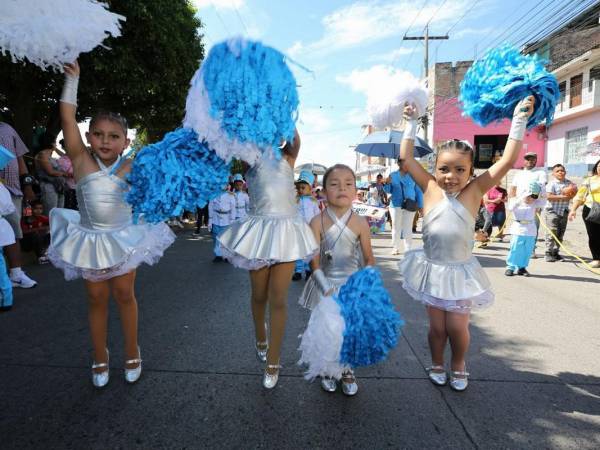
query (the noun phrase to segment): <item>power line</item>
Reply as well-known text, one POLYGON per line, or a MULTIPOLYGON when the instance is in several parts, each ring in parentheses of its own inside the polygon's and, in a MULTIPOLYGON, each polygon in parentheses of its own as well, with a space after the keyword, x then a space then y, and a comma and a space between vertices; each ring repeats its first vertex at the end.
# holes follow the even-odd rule
POLYGON ((230 32, 228 28, 223 19, 219 13, 213 2, 210 0, 209 1, 216 15, 220 21, 227 34, 230 35, 230 32))
MULTIPOLYGON (((423 4, 409 25, 403 34, 404 38, 410 29, 414 24, 427 4, 429 0, 425 0, 423 4)), ((392 66, 396 63, 400 55, 396 55, 393 59, 391 63, 392 66)))
POLYGON ((241 16, 241 15, 236 5, 235 4, 235 0, 231 0, 231 3, 235 11, 237 16, 243 27, 247 36, 249 36, 248 28, 247 28, 245 23, 241 16))
MULTIPOLYGON (((464 12, 460 17, 448 30, 448 31, 444 34, 449 36, 451 31, 463 20, 470 11, 472 11, 480 0, 474 0, 474 2, 469 6, 471 7, 466 8, 464 12)), ((435 50, 435 60, 437 63, 437 54, 439 47, 446 41, 440 41, 436 46, 434 52, 435 50)))

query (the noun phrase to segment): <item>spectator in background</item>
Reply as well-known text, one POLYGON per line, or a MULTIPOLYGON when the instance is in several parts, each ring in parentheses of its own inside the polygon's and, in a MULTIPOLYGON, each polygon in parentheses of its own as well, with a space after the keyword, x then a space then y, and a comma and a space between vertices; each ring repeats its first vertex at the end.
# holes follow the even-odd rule
POLYGON ((54 139, 46 135, 42 139, 40 151, 35 155, 34 160, 37 178, 40 184, 41 196, 45 214, 48 215, 51 209, 58 207, 61 208, 64 206, 64 193, 66 185, 65 180, 68 174, 60 169, 57 160, 51 157, 56 148, 54 139))
POLYGON ((552 233, 546 232, 545 240, 546 246, 545 260, 548 262, 553 262, 563 259, 559 254, 560 247, 552 235, 553 233, 562 244, 568 221, 568 217, 570 202, 577 192, 577 188, 570 180, 566 179, 566 168, 561 164, 555 164, 552 169, 553 179, 546 185, 547 201, 545 211, 545 220, 546 224, 552 233))
POLYGON ((416 184, 414 180, 403 165, 403 160, 397 159, 398 170, 390 174, 384 187, 386 193, 391 194, 390 209, 390 215, 392 219, 392 254, 396 255, 400 254, 400 241, 402 240, 404 252, 412 249, 413 225, 413 220, 418 211, 422 209, 423 205, 423 194, 420 188, 416 184))
POLYGON ((23 233, 23 238, 21 242, 23 250, 28 251, 34 251, 37 258, 38 264, 45 264, 49 261, 46 255, 47 250, 50 243, 49 224, 49 220, 47 216, 43 215, 44 210, 43 203, 38 200, 31 202, 32 215, 27 217, 23 217, 21 221, 21 225, 23 233))
POLYGON ((0 172, 0 178, 4 179, 4 184, 10 193, 11 199, 15 207, 15 212, 5 216, 15 234, 16 242, 3 248, 7 258, 10 271, 10 277, 13 287, 30 288, 36 286, 37 282, 28 277, 22 269, 22 259, 20 245, 22 234, 20 223, 23 205, 23 199, 28 202, 35 200, 35 194, 32 188, 34 178, 29 173, 23 157, 29 151, 14 129, 4 122, 0 122, 0 145, 12 152, 16 156, 0 172))
POLYGON ((484 215, 485 219, 485 223, 482 230, 487 234, 488 238, 492 236, 493 227, 496 226, 499 228, 499 233, 497 237, 501 240, 503 239, 502 228, 506 219, 506 212, 505 203, 507 200, 508 194, 506 190, 497 184, 484 195, 483 200, 485 207, 484 215))
MULTIPOLYGON (((61 155, 57 161, 59 169, 66 175, 65 180, 64 203, 64 208, 77 210, 76 184, 74 179, 72 163, 69 157, 63 152, 56 149, 55 151, 61 155)), ((64 147, 64 139, 61 139, 60 144, 63 149, 64 147)))
POLYGON ((2 248, 8 246, 15 244, 15 236, 11 226, 2 216, 14 213, 15 209, 10 193, 2 183, 0 183, 0 312, 10 311, 13 305, 13 301, 12 284, 8 276, 6 268, 5 260, 2 248))
POLYGON ((600 203, 600 160, 598 160, 593 167, 591 176, 584 181, 580 187, 576 195, 568 217, 572 221, 576 216, 576 212, 580 205, 584 205, 582 215, 588 236, 588 242, 592 257, 591 267, 596 268, 600 268, 600 221, 591 220, 590 214, 595 203, 600 203))

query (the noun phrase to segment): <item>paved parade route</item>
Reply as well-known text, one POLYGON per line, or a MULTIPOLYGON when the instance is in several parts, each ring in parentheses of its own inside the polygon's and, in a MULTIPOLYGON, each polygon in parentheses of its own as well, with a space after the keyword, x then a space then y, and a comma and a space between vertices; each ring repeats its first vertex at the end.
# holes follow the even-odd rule
POLYGON ((294 302, 304 282, 293 283, 290 294, 289 323, 284 346, 282 378, 274 392, 265 391, 260 385, 262 368, 254 356, 248 294, 249 284, 247 274, 226 264, 212 264, 211 241, 206 234, 197 239, 185 230, 157 266, 138 271, 137 292, 140 308, 140 338, 144 372, 138 384, 128 387, 122 379, 123 353, 119 321, 113 304, 110 321, 111 381, 103 391, 96 391, 89 380, 90 353, 83 282, 65 282, 57 270, 48 266, 31 267, 28 272, 40 283, 36 289, 16 291, 13 311, 0 315, 0 446, 4 449, 49 448, 373 448, 554 448, 591 449, 600 447, 600 376, 598 319, 600 315, 599 277, 576 267, 572 262, 548 263, 539 258, 531 263, 532 278, 503 276, 506 242, 475 251, 490 277, 497 295, 495 306, 472 317, 472 346, 467 359, 472 382, 464 394, 431 385, 423 370, 429 363, 426 312, 400 289, 401 278, 395 267, 399 257, 389 255, 389 233, 372 240, 387 286, 406 322, 403 338, 384 365, 356 370, 361 391, 353 398, 322 392, 318 384, 303 381, 301 368, 296 367, 298 338, 310 316, 294 302))

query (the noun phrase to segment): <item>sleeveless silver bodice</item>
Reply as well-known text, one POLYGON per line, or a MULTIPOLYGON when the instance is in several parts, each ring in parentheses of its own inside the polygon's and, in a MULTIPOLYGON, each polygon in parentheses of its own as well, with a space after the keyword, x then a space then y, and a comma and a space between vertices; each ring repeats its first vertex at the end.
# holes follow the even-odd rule
POLYGON ((100 230, 120 228, 131 224, 132 218, 132 209, 125 201, 125 193, 128 187, 127 183, 115 175, 109 173, 110 169, 101 165, 101 170, 90 174, 81 179, 77 184, 76 191, 79 208, 81 226, 96 230, 100 230))
POLYGON ((353 210, 349 210, 343 217, 339 218, 327 208, 326 212, 333 222, 332 226, 324 232, 321 240, 320 261, 321 267, 326 276, 337 285, 343 284, 347 279, 351 275, 362 268, 364 260, 358 237, 346 224, 353 210))
POLYGON ((438 263, 454 263, 465 262, 471 258, 475 220, 466 208, 454 196, 447 196, 433 208, 425 217, 423 221, 423 235, 424 251, 427 258, 438 263))
POLYGON ((294 186, 294 177, 292 168, 286 159, 282 157, 278 160, 272 156, 265 156, 247 173, 247 180, 250 198, 249 207, 251 215, 266 216, 274 216, 289 217, 297 215, 296 194, 294 186))

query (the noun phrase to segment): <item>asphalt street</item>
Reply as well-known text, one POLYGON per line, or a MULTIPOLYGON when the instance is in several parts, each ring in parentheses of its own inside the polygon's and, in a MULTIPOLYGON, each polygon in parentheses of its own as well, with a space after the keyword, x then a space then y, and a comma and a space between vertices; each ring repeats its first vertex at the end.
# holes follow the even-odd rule
MULTIPOLYGON (((91 347, 88 335, 85 293, 82 281, 68 282, 51 266, 31 266, 27 272, 40 283, 36 289, 16 291, 14 310, 0 315, 0 449, 43 449, 286 448, 445 448, 468 449, 521 448, 600 449, 600 313, 599 276, 586 271, 570 260, 552 264, 536 258, 531 265, 532 278, 503 276, 507 243, 497 243, 476 251, 494 286, 497 301, 491 309, 472 315, 472 344, 468 359, 471 384, 464 394, 433 386, 427 379, 424 368, 430 364, 427 342, 427 320, 424 308, 405 295, 396 265, 400 257, 390 255, 388 233, 373 239, 377 260, 393 299, 406 322, 401 341, 384 364, 356 371, 361 391, 353 398, 323 392, 318 384, 305 381, 297 361, 298 338, 310 315, 295 303, 304 282, 294 282, 289 297, 289 316, 279 385, 271 392, 261 388, 262 367, 254 355, 247 273, 225 263, 212 264, 211 241, 206 233, 196 238, 184 230, 157 266, 139 269, 136 287, 140 310, 140 341, 144 372, 137 385, 126 385, 121 374, 124 360, 120 324, 113 304, 110 319, 111 382, 104 390, 95 390, 90 383, 91 347)), ((571 240, 581 243, 573 228, 571 240)))

